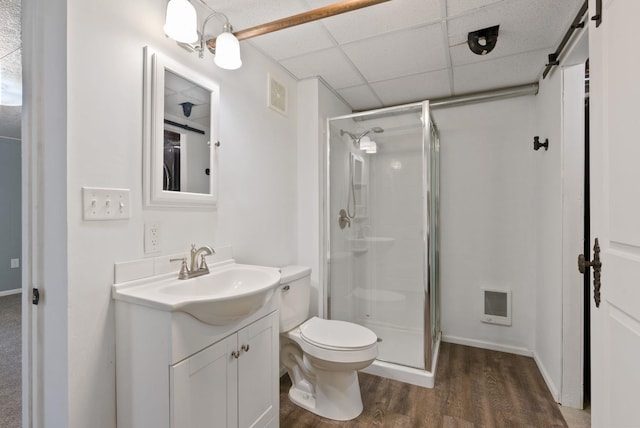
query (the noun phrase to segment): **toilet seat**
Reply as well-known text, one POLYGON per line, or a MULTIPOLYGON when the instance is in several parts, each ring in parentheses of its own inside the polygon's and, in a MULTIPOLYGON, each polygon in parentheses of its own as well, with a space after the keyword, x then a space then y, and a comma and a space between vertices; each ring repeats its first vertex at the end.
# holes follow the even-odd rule
POLYGON ((300 333, 302 338, 307 342, 315 346, 325 349, 340 351, 360 350, 368 348, 377 343, 377 336, 369 329, 353 323, 337 320, 327 320, 316 317, 312 317, 300 326, 300 333))
POLYGON ((314 359, 337 364, 335 370, 341 369, 339 366, 343 365, 342 369, 347 369, 354 363, 358 365, 364 363, 368 366, 378 355, 376 334, 364 327, 351 323, 328 320, 313 317, 298 327, 286 333, 287 337, 297 343, 306 354, 314 359), (340 334, 339 329, 354 331, 354 346, 348 346, 347 339, 349 334, 340 334))

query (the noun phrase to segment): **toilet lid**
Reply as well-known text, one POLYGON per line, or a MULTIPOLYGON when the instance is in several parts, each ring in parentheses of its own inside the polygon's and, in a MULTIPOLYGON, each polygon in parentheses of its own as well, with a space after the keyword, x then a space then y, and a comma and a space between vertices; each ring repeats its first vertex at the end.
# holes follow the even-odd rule
POLYGON ((300 329, 302 338, 311 343, 320 347, 328 348, 347 349, 360 349, 369 347, 377 342, 377 337, 375 333, 367 328, 353 323, 336 320, 327 320, 314 317, 300 326, 300 329))

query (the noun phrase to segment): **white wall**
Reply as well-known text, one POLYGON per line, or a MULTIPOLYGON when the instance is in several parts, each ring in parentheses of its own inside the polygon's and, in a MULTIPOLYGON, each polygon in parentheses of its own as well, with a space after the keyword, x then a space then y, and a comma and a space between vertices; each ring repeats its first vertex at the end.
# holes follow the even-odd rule
POLYGON ((540 90, 536 100, 537 121, 536 135, 540 135, 541 141, 549 138, 549 151, 541 150, 536 158, 535 178, 536 182, 536 229, 538 233, 536 256, 539 266, 538 272, 536 316, 537 324, 534 357, 555 399, 573 407, 582 407, 582 343, 583 327, 582 277, 578 272, 576 262, 577 254, 582 252, 583 235, 584 171, 584 65, 579 62, 587 58, 576 54, 578 66, 558 68, 545 79, 540 81, 540 90))
POLYGON ((527 96, 480 104, 433 110, 435 122, 440 132, 441 157, 441 324, 445 340, 530 355, 535 343, 536 301, 536 240, 534 204, 535 192, 535 153, 531 147, 535 131, 535 97, 527 96), (481 287, 512 289, 512 326, 486 324, 480 321, 483 305, 481 287))
POLYGON ((562 96, 561 73, 559 69, 540 82, 539 92, 536 98, 537 123, 535 135, 539 135, 542 141, 549 138, 549 151, 536 151, 535 162, 535 209, 536 229, 538 234, 536 257, 539 268, 538 273, 536 311, 537 326, 535 341, 535 359, 556 399, 558 394, 561 376, 562 330, 562 146, 561 129, 562 113, 561 108, 562 96))
MULTIPOLYGON (((68 358, 67 227, 67 194, 66 190, 67 174, 67 135, 66 112, 67 100, 66 25, 66 0, 22 0, 23 85, 22 172, 23 243, 22 272, 24 286, 40 288, 41 300, 39 306, 31 306, 28 293, 23 293, 22 325, 27 327, 32 321, 39 340, 34 339, 34 361, 32 367, 29 352, 23 353, 23 405, 33 409, 33 425, 68 426, 68 358), (32 395, 30 382, 31 368, 34 374, 34 389, 32 395)), ((31 330, 23 327, 23 345, 30 350, 32 345, 31 330)), ((23 421, 26 427, 29 422, 28 415, 23 421)))
POLYGON ((313 287, 310 308, 313 314, 324 314, 324 303, 322 297, 323 288, 321 242, 324 238, 324 225, 320 213, 323 208, 324 194, 323 184, 326 179, 326 172, 323 168, 326 151, 326 118, 352 113, 350 108, 328 88, 322 80, 315 78, 299 81, 298 92, 298 102, 299 106, 298 119, 297 184, 298 211, 297 220, 298 264, 312 267, 311 282, 313 287))
MULTIPOLYGON (((68 282, 57 291, 67 295, 66 324, 46 333, 68 336, 68 396, 61 390, 60 405, 68 410, 68 422, 63 411, 46 421, 48 426, 115 427, 114 313, 110 295, 114 262, 143 258, 143 223, 153 221, 161 224, 163 254, 187 251, 190 243, 233 246, 235 258, 243 262, 279 266, 296 262, 296 139, 297 107, 296 82, 276 65, 267 60, 247 43, 242 43, 243 67, 237 71, 222 71, 213 64, 213 57, 206 52, 204 61, 192 56, 163 35, 162 30, 166 0, 104 1, 67 0, 67 53, 60 52, 60 62, 54 65, 63 73, 66 65, 67 109, 61 104, 62 121, 68 126, 66 188, 58 203, 67 209, 67 236, 62 246, 68 245, 68 282), (219 202, 217 210, 149 209, 142 206, 142 126, 143 50, 147 44, 217 81, 221 86, 219 202), (131 188, 131 220, 116 222, 82 222, 81 185, 131 188), (289 88, 289 116, 284 116, 266 107, 266 88, 268 71, 289 88)), ((54 394, 55 384, 46 384, 46 394, 54 394)))

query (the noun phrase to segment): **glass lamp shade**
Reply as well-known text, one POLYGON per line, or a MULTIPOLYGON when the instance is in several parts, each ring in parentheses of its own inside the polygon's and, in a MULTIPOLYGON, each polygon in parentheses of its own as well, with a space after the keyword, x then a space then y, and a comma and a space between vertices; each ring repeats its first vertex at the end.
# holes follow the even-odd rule
POLYGON ((232 70, 240 68, 242 64, 240 53, 240 49, 239 42, 235 36, 230 32, 223 32, 216 38, 215 53, 215 57, 214 61, 217 66, 224 69, 232 70))
POLYGON ((369 154, 373 154, 377 153, 377 145, 375 142, 371 141, 371 145, 366 149, 365 148, 365 153, 369 154))
POLYGON ((371 149, 371 147, 375 146, 375 143, 368 136, 364 136, 360 138, 359 143, 359 149, 362 150, 366 151, 370 149, 371 149))
POLYGON ((197 24, 197 15, 194 6, 187 0, 169 0, 167 7, 166 18, 164 29, 165 34, 172 39, 178 42, 187 43, 194 43, 198 41, 197 24))

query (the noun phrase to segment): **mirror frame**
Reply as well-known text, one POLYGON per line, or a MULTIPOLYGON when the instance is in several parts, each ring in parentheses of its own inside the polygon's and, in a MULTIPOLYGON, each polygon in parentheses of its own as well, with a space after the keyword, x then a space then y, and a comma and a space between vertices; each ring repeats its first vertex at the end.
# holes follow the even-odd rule
POLYGON ((144 51, 144 94, 143 98, 144 124, 143 138, 144 142, 143 170, 144 192, 144 201, 146 206, 181 207, 206 207, 215 208, 217 203, 218 148, 217 144, 219 137, 219 122, 218 118, 220 91, 218 84, 184 65, 164 55, 145 46, 144 51), (211 95, 210 136, 210 157, 209 194, 199 193, 168 191, 163 189, 164 104, 165 85, 165 69, 210 91, 211 95))

